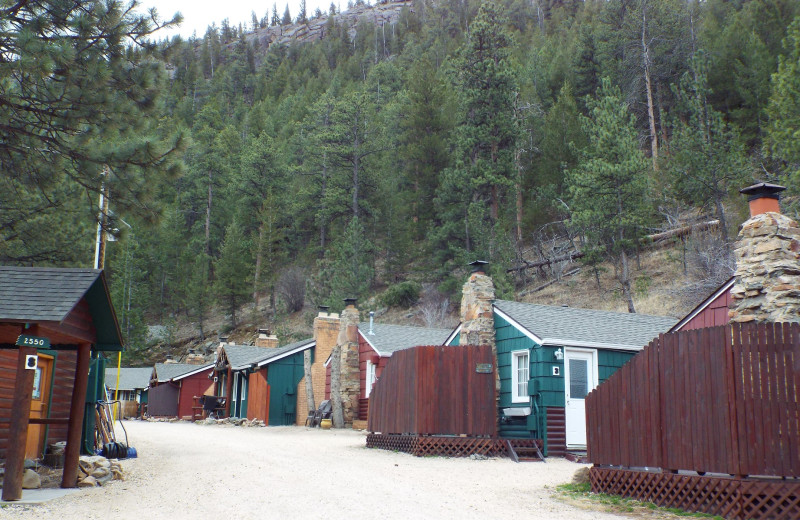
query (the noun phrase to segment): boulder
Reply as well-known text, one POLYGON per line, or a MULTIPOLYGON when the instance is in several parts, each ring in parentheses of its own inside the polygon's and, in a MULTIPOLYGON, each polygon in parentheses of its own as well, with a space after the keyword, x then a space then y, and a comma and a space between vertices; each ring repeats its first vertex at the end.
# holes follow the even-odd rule
POLYGON ((26 469, 23 474, 22 487, 24 489, 36 489, 41 488, 41 478, 36 472, 31 469, 26 469))
POLYGON ((98 484, 95 478, 90 476, 87 476, 86 478, 78 481, 77 486, 78 488, 94 487, 98 484))

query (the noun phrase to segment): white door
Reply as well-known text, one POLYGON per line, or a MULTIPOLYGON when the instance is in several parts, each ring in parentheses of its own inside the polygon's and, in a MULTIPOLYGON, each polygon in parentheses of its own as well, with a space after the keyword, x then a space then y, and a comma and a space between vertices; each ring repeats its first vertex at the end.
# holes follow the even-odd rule
POLYGON ((579 350, 565 349, 565 404, 566 440, 567 447, 581 449, 586 447, 586 430, 585 397, 597 384, 597 374, 596 351, 590 350, 579 350))

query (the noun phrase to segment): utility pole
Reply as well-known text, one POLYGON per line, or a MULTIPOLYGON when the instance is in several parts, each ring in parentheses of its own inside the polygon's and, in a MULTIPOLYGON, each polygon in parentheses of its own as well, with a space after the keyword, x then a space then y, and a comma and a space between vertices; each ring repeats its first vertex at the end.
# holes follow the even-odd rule
POLYGON ((105 230, 108 212, 108 190, 106 180, 109 176, 110 172, 110 168, 106 164, 101 175, 104 179, 101 185, 99 204, 99 210, 96 243, 94 263, 94 269, 103 269, 106 249, 106 235, 105 230))

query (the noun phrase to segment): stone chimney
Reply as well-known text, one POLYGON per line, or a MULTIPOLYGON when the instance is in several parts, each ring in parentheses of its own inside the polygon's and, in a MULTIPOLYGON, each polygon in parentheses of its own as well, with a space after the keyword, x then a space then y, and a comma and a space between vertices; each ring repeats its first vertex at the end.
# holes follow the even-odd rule
MULTIPOLYGON (((494 364, 496 409, 499 409, 501 384, 499 374, 492 305, 495 298, 495 290, 492 279, 486 274, 488 262, 478 260, 469 264, 472 268, 472 272, 462 289, 461 310, 460 316, 461 320, 460 345, 490 345, 494 364)), ((499 413, 497 415, 497 431, 499 431, 499 413)))
MULTIPOLYGON (((313 323, 313 337, 316 343, 314 350, 313 361, 311 365, 311 384, 314 400, 314 406, 318 407, 325 398, 326 376, 326 370, 325 363, 336 345, 339 331, 339 314, 329 312, 329 306, 320 306, 318 314, 313 323)), ((298 386, 298 392, 296 416, 298 425, 304 424, 309 408, 305 377, 303 378, 298 386)))
POLYGON ((346 298, 345 307, 341 314, 336 344, 332 352, 331 361, 331 398, 333 409, 333 419, 335 427, 349 427, 358 416, 358 401, 360 394, 360 381, 358 335, 358 326, 360 315, 354 298, 346 298))
POLYGON ((741 193, 748 195, 751 217, 743 223, 735 246, 736 264, 735 280, 731 293, 732 299, 729 315, 732 322, 800 322, 800 228, 794 220, 780 213, 779 194, 785 187, 762 182, 741 190, 741 193))
POLYGON ((495 299, 495 290, 492 279, 485 274, 487 262, 483 261, 476 261, 469 264, 474 269, 462 289, 461 310, 461 318, 462 326, 460 336, 460 344, 481 345, 487 344, 492 346, 493 351, 495 351, 495 340, 492 304, 495 299))
POLYGON ((202 354, 197 353, 195 349, 190 349, 188 354, 185 359, 185 363, 195 365, 201 365, 205 364, 205 358, 202 354))
POLYGON ((279 346, 279 342, 278 337, 274 334, 267 328, 258 329, 258 335, 255 341, 255 346, 259 347, 268 348, 276 348, 279 346))

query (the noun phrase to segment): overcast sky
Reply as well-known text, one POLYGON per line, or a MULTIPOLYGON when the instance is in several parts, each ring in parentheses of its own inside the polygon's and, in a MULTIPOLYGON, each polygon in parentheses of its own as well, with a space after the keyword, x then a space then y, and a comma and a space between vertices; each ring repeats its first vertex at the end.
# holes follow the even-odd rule
MULTIPOLYGON (((162 19, 170 19, 177 11, 183 15, 184 21, 178 29, 169 32, 163 31, 154 34, 158 39, 176 34, 189 38, 195 31, 198 38, 203 36, 208 26, 215 22, 219 28, 221 21, 225 18, 229 19, 231 26, 238 26, 240 22, 246 27, 250 26, 253 10, 260 20, 267 12, 271 13, 274 0, 257 1, 245 0, 141 0, 141 8, 145 10, 154 6, 162 19)), ((288 2, 291 15, 294 19, 299 11, 300 0, 277 0, 278 16, 282 16, 288 2)), ((310 17, 318 6, 324 12, 328 10, 331 0, 306 0, 307 13, 310 17)), ((337 6, 341 4, 346 10, 347 1, 334 0, 337 6)))

